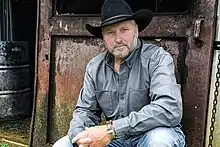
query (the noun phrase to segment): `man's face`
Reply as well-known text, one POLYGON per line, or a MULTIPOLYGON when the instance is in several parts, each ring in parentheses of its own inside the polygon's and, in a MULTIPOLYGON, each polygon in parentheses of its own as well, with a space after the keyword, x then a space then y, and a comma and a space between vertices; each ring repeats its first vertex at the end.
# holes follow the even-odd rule
POLYGON ((109 52, 111 52, 115 57, 116 58, 122 58, 122 59, 129 55, 129 53, 133 50, 137 43, 138 32, 138 28, 135 22, 130 20, 129 21, 125 21, 114 24, 103 28, 103 39, 109 52))

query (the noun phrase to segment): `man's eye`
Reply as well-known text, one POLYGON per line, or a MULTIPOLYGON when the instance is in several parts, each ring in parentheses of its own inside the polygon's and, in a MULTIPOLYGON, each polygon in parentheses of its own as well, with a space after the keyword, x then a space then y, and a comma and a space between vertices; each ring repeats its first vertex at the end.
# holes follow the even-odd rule
POLYGON ((130 29, 125 28, 121 30, 123 31, 121 32, 125 32, 129 30, 130 29))
POLYGON ((107 31, 107 35, 113 35, 115 33, 113 31, 109 31, 108 33, 107 31))

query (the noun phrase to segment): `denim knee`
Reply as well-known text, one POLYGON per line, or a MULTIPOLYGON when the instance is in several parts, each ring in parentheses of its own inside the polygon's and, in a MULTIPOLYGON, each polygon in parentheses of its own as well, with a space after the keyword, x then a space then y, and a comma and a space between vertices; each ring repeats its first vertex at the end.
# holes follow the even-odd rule
POLYGON ((68 136, 65 136, 63 137, 57 141, 55 143, 53 146, 54 147, 73 147, 73 146, 68 136))
POLYGON ((184 147, 185 145, 185 139, 183 134, 184 133, 178 132, 182 130, 180 130, 176 131, 175 128, 158 127, 158 128, 151 130, 146 133, 141 137, 137 146, 140 147, 184 147))

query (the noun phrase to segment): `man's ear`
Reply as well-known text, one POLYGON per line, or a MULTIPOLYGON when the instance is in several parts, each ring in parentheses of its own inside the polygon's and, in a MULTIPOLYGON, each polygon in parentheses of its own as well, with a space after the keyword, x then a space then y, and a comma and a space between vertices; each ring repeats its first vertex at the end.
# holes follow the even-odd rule
POLYGON ((139 34, 139 31, 137 23, 136 26, 136 33, 139 34))
POLYGON ((135 37, 138 37, 139 33, 138 26, 139 25, 135 24, 135 37))
POLYGON ((139 35, 138 26, 135 28, 137 28, 135 34, 136 39, 139 35))

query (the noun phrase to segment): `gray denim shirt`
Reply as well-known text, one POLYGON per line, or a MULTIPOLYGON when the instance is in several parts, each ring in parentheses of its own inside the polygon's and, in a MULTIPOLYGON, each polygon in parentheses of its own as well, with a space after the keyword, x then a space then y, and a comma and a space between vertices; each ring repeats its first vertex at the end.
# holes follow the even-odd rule
POLYGON ((102 111, 107 120, 113 120, 113 122, 117 137, 125 139, 129 137, 138 135, 151 129, 161 126, 172 127, 176 126, 180 123, 182 116, 182 99, 180 89, 180 85, 176 83, 176 80, 174 72, 174 64, 173 59, 170 54, 161 47, 154 45, 145 43, 139 39, 137 46, 125 61, 121 64, 119 73, 116 72, 113 67, 114 57, 108 52, 102 53, 91 60, 87 65, 84 80, 84 84, 81 90, 75 110, 73 114, 73 118, 70 124, 70 128, 68 132, 69 137, 71 141, 74 136, 88 127, 96 125, 100 122, 100 116, 102 111))

